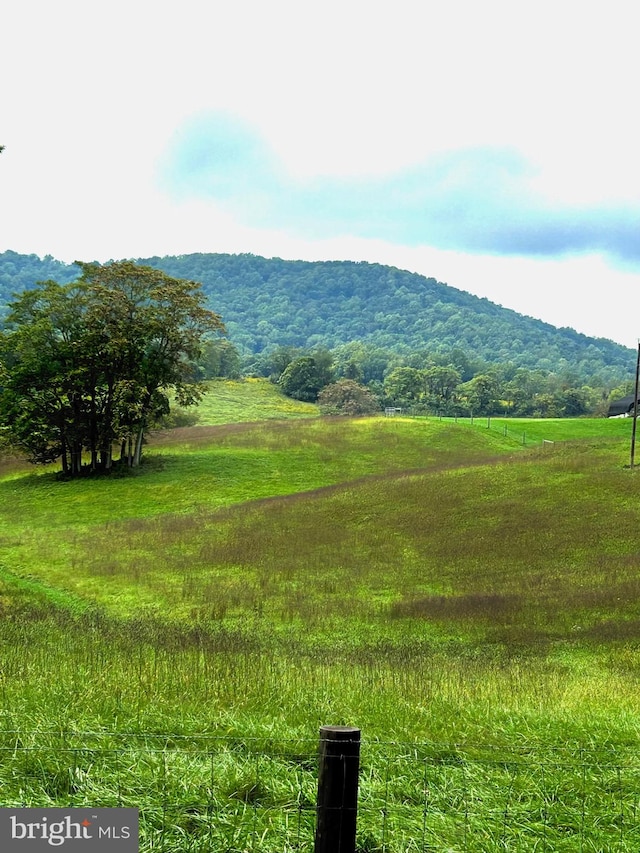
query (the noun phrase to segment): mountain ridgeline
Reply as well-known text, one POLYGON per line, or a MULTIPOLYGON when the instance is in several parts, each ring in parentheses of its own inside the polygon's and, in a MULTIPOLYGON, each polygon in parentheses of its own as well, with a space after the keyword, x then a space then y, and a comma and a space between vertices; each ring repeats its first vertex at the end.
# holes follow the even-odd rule
MULTIPOLYGON (((590 381, 595 375, 605 384, 629 377, 635 362, 633 351, 609 340, 588 337, 569 328, 558 328, 421 275, 378 264, 342 261, 306 262, 267 258, 246 254, 193 254, 135 259, 175 277, 201 282, 210 308, 222 315, 231 342, 247 357, 282 347, 333 349, 357 341, 401 354, 421 352, 442 353, 457 349, 488 365, 509 363, 517 367, 559 373, 570 372, 577 380, 590 381)), ((5 306, 15 293, 33 287, 37 281, 52 279, 64 284, 78 277, 78 268, 51 258, 6 251, 0 254, 0 302, 5 306)))

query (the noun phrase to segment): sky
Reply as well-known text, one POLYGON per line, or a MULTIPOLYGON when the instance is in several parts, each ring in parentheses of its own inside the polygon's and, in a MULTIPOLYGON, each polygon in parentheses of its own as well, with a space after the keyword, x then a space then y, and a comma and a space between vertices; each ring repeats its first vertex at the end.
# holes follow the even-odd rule
POLYGON ((243 252, 290 259, 370 261, 417 272, 546 322, 636 348, 640 334, 640 129, 636 91, 640 73, 636 5, 629 0, 592 4, 570 0, 464 0, 395 0, 387 2, 292 0, 185 0, 172 4, 133 0, 96 4, 75 0, 5 0, 0 21, 0 215, 0 249, 53 256, 68 262, 204 252, 243 252))

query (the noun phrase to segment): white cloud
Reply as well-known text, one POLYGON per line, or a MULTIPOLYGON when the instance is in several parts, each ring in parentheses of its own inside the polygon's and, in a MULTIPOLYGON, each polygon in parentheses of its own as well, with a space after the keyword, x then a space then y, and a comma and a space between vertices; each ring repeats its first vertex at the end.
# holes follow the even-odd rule
POLYGON ((546 261, 437 250, 426 242, 412 248, 380 239, 322 238, 308 230, 304 239, 283 223, 250 227, 210 201, 168 198, 158 180, 174 137, 186 123, 202 113, 226 110, 249 122, 271 146, 292 181, 351 179, 355 176, 386 177, 422 164, 434 155, 481 146, 519 151, 532 166, 528 189, 548 207, 617 208, 640 199, 640 125, 634 112, 640 59, 635 43, 635 8, 625 0, 590 5, 569 0, 523 4, 505 0, 434 2, 400 0, 383 6, 349 0, 214 3, 194 0, 167 7, 145 0, 117 0, 101 7, 74 0, 11 0, 4 6, 0 50, 0 142, 7 148, 0 158, 0 249, 99 259, 192 251, 245 251, 289 257, 354 257, 408 267, 558 324, 634 344, 635 278, 597 253, 546 261))

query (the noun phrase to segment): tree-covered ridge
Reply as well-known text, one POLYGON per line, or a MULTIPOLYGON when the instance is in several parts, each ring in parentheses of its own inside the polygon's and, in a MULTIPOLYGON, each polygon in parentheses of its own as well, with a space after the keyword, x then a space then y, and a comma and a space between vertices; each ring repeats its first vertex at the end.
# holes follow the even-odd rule
MULTIPOLYGON (((231 341, 247 356, 287 345, 307 350, 319 347, 334 349, 355 340, 403 354, 419 351, 446 353, 455 347, 488 364, 505 364, 558 373, 569 371, 585 381, 596 375, 605 383, 617 381, 631 371, 634 363, 632 351, 611 341, 588 337, 568 328, 560 329, 424 276, 377 264, 342 261, 312 262, 269 259, 253 255, 194 254, 140 259, 140 263, 155 267, 174 277, 201 282, 209 304, 222 315, 231 341)), ((33 286, 36 281, 48 278, 70 282, 77 274, 76 268, 48 258, 6 252, 0 255, 0 299, 6 304, 11 293, 33 286)))
POLYGON ((54 280, 62 284, 70 283, 80 275, 80 270, 76 265, 63 263, 48 255, 42 258, 34 254, 26 255, 11 251, 0 253, 0 303, 5 311, 13 296, 33 287, 38 281, 54 280))

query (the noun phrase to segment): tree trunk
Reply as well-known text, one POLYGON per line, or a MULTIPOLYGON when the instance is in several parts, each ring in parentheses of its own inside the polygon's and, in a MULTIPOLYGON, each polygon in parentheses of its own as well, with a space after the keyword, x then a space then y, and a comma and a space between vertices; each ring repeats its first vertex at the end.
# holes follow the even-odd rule
POLYGON ((142 424, 139 428, 138 433, 136 441, 135 451, 133 461, 133 467, 139 466, 141 458, 144 430, 142 424))
POLYGON ((82 462, 82 446, 77 443, 79 442, 74 442, 72 446, 70 454, 71 462, 71 476, 78 476, 81 474, 82 462))
POLYGON ((93 473, 98 470, 98 422, 95 387, 90 400, 90 447, 91 469, 93 473))
POLYGON ((67 445, 66 441, 63 436, 62 441, 62 451, 61 455, 62 469, 63 474, 68 474, 69 468, 69 464, 67 454, 67 445))
POLYGON ((110 471, 112 467, 112 448, 113 447, 109 446, 100 450, 100 466, 102 470, 106 471, 110 471))

